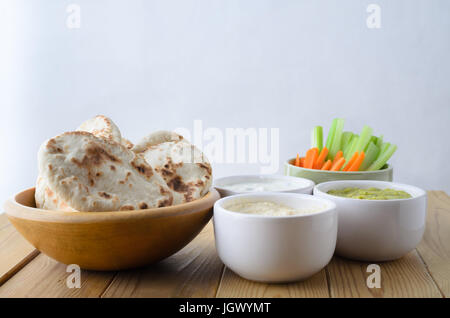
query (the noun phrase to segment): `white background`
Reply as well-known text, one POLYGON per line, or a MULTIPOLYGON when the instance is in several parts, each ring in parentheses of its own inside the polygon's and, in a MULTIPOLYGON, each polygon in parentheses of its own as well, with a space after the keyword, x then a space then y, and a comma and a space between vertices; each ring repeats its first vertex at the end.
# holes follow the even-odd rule
MULTIPOLYGON (((45 139, 76 127, 84 120, 97 114, 104 114, 113 118, 125 136, 134 141, 157 129, 191 128, 195 119, 202 119, 204 127, 255 127, 280 128, 280 172, 284 160, 308 149, 311 127, 320 124, 328 128, 333 117, 346 118, 346 130, 360 131, 365 123, 400 147, 392 160, 395 180, 429 189, 442 189, 450 192, 449 132, 450 104, 450 1, 424 0, 395 1, 205 0, 121 0, 95 1, 1 0, 0 5, 0 181, 0 202, 19 190, 34 185, 37 172, 36 154, 39 146, 45 139), (381 6, 381 29, 367 29, 367 5, 374 2, 381 6), (72 2, 81 6, 81 29, 68 29, 66 8, 72 2)), ((215 177, 231 174, 259 172, 259 165, 214 165, 215 177)))

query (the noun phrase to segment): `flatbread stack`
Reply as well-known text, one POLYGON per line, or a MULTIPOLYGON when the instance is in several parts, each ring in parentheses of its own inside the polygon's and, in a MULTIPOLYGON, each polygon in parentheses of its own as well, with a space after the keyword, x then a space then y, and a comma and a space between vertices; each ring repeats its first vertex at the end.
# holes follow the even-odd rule
POLYGON ((75 131, 64 133, 48 140, 41 145, 38 155, 39 169, 35 195, 36 206, 43 209, 65 211, 88 211, 92 212, 134 210, 169 206, 192 201, 201 198, 208 192, 212 182, 212 173, 210 164, 201 151, 179 135, 171 132, 161 131, 151 134, 135 145, 121 136, 120 129, 106 116, 97 116, 85 122, 75 131))
POLYGON ((207 159, 199 149, 185 140, 182 136, 172 132, 164 131, 158 131, 146 137, 131 149, 138 155, 143 155, 145 159, 164 180, 174 194, 174 204, 178 204, 191 201, 204 196, 208 191, 212 182, 212 176, 211 165, 207 159))

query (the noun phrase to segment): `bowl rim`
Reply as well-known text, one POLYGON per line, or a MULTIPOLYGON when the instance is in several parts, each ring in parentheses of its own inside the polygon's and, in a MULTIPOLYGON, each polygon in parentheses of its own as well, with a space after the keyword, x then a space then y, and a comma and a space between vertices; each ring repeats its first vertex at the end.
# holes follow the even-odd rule
POLYGON ((157 218, 162 217, 167 217, 192 213, 209 208, 212 208, 215 202, 220 198, 220 194, 212 186, 209 190, 202 198, 189 202, 171 206, 156 208, 135 210, 117 211, 93 212, 71 212, 41 209, 21 204, 17 200, 18 196, 27 194, 25 192, 35 191, 35 186, 17 193, 11 198, 6 201, 4 205, 5 212, 7 216, 39 221, 45 221, 63 223, 91 223, 101 221, 113 221, 115 222, 123 220, 140 219, 151 217, 157 218))
POLYGON ((349 200, 355 202, 370 202, 374 203, 399 202, 406 202, 419 199, 427 196, 427 192, 420 188, 413 185, 406 184, 388 181, 370 180, 335 180, 321 183, 315 186, 313 191, 313 195, 316 195, 316 191, 327 198, 328 197, 339 200, 349 200), (350 198, 333 195, 329 194, 326 192, 322 191, 321 187, 330 185, 335 184, 346 184, 346 183, 369 184, 387 184, 395 186, 393 187, 403 188, 403 192, 404 191, 411 195, 411 198, 399 199, 378 200, 360 199, 350 198), (415 196, 414 196, 406 190, 408 188, 412 188, 420 194, 415 196))
POLYGON ((386 168, 372 171, 333 171, 325 170, 311 169, 302 167, 298 167, 290 163, 291 161, 295 160, 295 158, 291 158, 286 161, 285 164, 289 169, 296 169, 318 173, 330 174, 343 175, 347 174, 351 175, 366 174, 371 174, 384 173, 393 170, 393 166, 390 164, 386 163, 386 168))
POLYGON ((265 192, 286 193, 291 193, 294 191, 311 189, 311 192, 315 185, 315 181, 305 178, 285 175, 277 174, 241 174, 239 175, 235 175, 227 176, 215 179, 214 184, 213 182, 213 187, 221 191, 225 191, 230 193, 234 195, 242 194, 259 193, 265 192), (307 183, 307 185, 296 187, 292 187, 294 188, 286 190, 262 191, 237 191, 231 190, 227 188, 223 185, 219 185, 216 183, 230 179, 235 179, 233 178, 266 179, 272 179, 291 180, 298 183, 303 182, 307 183))
POLYGON ((216 201, 214 205, 214 213, 216 213, 216 209, 219 209, 226 214, 235 216, 253 218, 270 220, 271 219, 275 220, 284 219, 291 219, 317 216, 335 211, 337 207, 336 203, 331 200, 325 198, 314 196, 309 194, 297 193, 269 192, 252 192, 250 193, 246 193, 224 197, 216 201), (304 198, 311 200, 319 201, 324 202, 328 205, 326 209, 319 211, 292 215, 282 216, 263 215, 243 213, 229 210, 223 207, 224 202, 238 198, 253 197, 268 197, 266 196, 273 197, 278 196, 285 197, 292 196, 304 198))

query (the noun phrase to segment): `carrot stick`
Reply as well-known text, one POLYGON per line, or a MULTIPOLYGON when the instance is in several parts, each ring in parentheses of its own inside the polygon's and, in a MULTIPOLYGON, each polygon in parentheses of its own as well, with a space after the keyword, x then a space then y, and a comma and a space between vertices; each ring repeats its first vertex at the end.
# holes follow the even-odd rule
POLYGON ((340 171, 340 170, 344 164, 345 162, 345 158, 341 157, 337 162, 332 165, 331 171, 340 171))
POLYGON ((321 169, 322 170, 330 170, 330 169, 332 165, 332 161, 329 159, 323 166, 321 169))
POLYGON ((343 152, 344 151, 340 150, 336 153, 336 155, 333 160, 333 165, 338 162, 339 159, 343 157, 343 152))
POLYGON ((305 157, 301 157, 300 160, 300 167, 304 167, 305 161, 305 157))
POLYGON ((354 162, 357 158, 359 154, 357 151, 356 151, 347 163, 343 169, 343 171, 348 171, 354 162))
POLYGON ((357 158, 353 163, 348 170, 349 171, 358 171, 365 157, 365 155, 364 151, 361 151, 357 158))
POLYGON ((318 148, 314 147, 314 148, 309 149, 306 154, 304 168, 313 169, 314 164, 316 161, 318 156, 318 152, 319 152, 318 148))
POLYGON ((326 147, 323 147, 313 167, 315 169, 321 169, 324 164, 324 163, 329 151, 328 150, 326 147))
POLYGON ((295 166, 300 167, 300 157, 298 153, 297 154, 295 161, 295 166))

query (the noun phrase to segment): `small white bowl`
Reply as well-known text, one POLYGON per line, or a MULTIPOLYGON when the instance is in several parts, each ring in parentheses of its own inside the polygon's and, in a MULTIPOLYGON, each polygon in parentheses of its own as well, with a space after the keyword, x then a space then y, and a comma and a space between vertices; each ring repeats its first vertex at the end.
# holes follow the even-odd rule
POLYGON ((337 232, 337 216, 335 204, 331 201, 304 194, 284 193, 275 193, 261 193, 243 194, 220 199, 215 203, 213 216, 216 247, 219 257, 225 265, 239 275, 250 280, 265 282, 288 282, 302 280, 318 272, 326 266, 331 259, 335 249, 337 232), (229 201, 243 199, 247 201, 270 201, 294 208, 311 208, 317 206, 324 206, 323 211, 290 216, 270 216, 233 212, 224 208, 229 201))
POLYGON ((218 190, 222 197, 239 194, 248 193, 257 193, 262 191, 235 191, 226 187, 237 183, 249 183, 264 184, 265 181, 269 182, 278 181, 281 183, 289 184, 293 185, 284 190, 266 190, 265 192, 291 193, 295 193, 312 194, 315 183, 311 180, 303 178, 294 177, 290 176, 276 175, 237 175, 217 179, 214 183, 214 187, 218 190))
POLYGON ((366 261, 386 261, 400 258, 416 247, 421 240, 425 229, 426 217, 426 192, 420 188, 403 184, 380 181, 347 180, 321 183, 314 188, 314 195, 323 198, 336 202, 339 223, 336 253, 341 256, 352 259, 366 261), (328 190, 346 188, 348 187, 368 188, 373 187, 382 189, 389 188, 408 192, 412 197, 408 199, 382 200, 364 200, 341 197, 327 194, 328 190))

